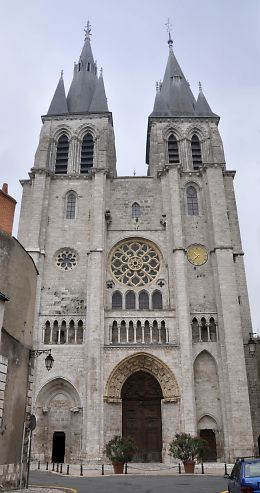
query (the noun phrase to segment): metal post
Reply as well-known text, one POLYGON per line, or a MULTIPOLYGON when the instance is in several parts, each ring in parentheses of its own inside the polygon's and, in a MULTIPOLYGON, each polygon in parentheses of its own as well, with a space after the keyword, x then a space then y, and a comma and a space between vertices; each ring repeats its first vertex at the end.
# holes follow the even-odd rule
POLYGON ((40 461, 38 461, 38 470, 40 470, 40 461))
POLYGON ((67 470, 66 474, 69 475, 69 463, 67 466, 67 470))
POLYGON ((101 475, 104 475, 104 464, 102 464, 102 468, 101 475))
POLYGON ((83 476, 83 466, 81 462, 80 469, 80 476, 83 476))
POLYGON ((179 462, 178 467, 178 473, 181 474, 181 465, 179 462))
POLYGON ((46 466, 46 470, 48 470, 49 464, 47 461, 46 466))
POLYGON ((62 473, 62 462, 60 465, 60 473, 62 473))
POLYGON ((52 466, 52 471, 54 471, 55 467, 55 463, 53 461, 52 466))
POLYGON ((128 472, 128 466, 126 462, 125 464, 125 474, 129 473, 128 472))
POLYGON ((20 467, 20 489, 22 489, 22 483, 23 465, 24 447, 25 434, 26 428, 26 423, 24 422, 23 430, 22 445, 21 450, 20 467))
POLYGON ((205 464, 201 463, 201 473, 204 474, 204 465, 205 464))
POLYGON ((56 468, 56 472, 59 472, 59 464, 57 462, 56 468))
POLYGON ((224 466, 225 470, 224 468, 224 474, 227 475, 228 474, 227 469, 227 465, 225 462, 224 466))
POLYGON ((30 428, 29 437, 29 449, 27 462, 27 466, 26 483, 26 488, 28 488, 29 477, 30 469, 31 452, 32 433, 32 431, 30 428))

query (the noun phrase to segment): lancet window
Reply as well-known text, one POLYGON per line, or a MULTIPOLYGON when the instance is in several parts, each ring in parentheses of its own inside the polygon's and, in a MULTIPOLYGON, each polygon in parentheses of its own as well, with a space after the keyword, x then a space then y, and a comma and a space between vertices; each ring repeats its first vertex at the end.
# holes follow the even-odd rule
POLYGON ((187 201, 187 211, 188 215, 198 215, 199 213, 198 200, 197 191, 195 187, 190 185, 191 186, 188 186, 186 191, 187 201))
POLYGON ((66 207, 66 219, 75 219, 76 215, 76 193, 72 191, 67 194, 66 207))

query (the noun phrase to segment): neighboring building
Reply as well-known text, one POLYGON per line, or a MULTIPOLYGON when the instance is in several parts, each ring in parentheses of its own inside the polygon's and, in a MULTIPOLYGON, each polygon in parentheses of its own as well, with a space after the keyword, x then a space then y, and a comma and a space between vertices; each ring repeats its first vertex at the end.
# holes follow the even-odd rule
POLYGON ((16 201, 8 195, 8 189, 5 183, 0 194, 0 337, 0 484, 4 487, 15 487, 19 485, 20 475, 20 465, 22 448, 24 424, 30 412, 31 406, 32 377, 29 368, 29 350, 32 346, 36 288, 37 280, 37 271, 33 260, 18 241, 11 236, 14 212, 16 201))
POLYGON ((39 272, 34 343, 36 348, 52 346, 55 365, 50 375, 46 373, 43 361, 38 360, 35 375, 34 406, 38 421, 34 436, 33 455, 40 460, 61 462, 96 461, 102 457, 105 443, 116 434, 132 435, 136 439, 139 449, 135 460, 150 461, 169 461, 168 446, 176 432, 184 431, 203 436, 210 444, 208 459, 230 460, 237 456, 252 454, 253 441, 244 351, 251 325, 242 250, 233 184, 234 171, 227 171, 222 143, 218 129, 219 117, 211 110, 201 89, 196 101, 176 59, 169 39, 169 56, 162 84, 158 85, 154 108, 148 120, 147 147, 148 176, 117 177, 115 147, 112 115, 108 110, 102 74, 98 78, 87 29, 85 41, 67 98, 61 76, 47 115, 42 117, 43 125, 33 167, 28 180, 22 180, 23 194, 18 238, 33 258, 39 272))

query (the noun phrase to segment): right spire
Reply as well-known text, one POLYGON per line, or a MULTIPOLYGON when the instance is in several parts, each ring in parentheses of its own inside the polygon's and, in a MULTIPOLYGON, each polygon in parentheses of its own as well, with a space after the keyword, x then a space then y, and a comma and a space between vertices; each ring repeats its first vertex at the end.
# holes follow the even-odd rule
POLYGON ((170 117, 179 116, 217 116, 211 110, 201 89, 196 103, 196 101, 188 83, 175 56, 173 48, 173 41, 171 36, 169 19, 167 25, 167 30, 169 34, 168 42, 169 48, 169 54, 166 68, 162 84, 159 85, 159 90, 157 90, 153 111, 150 116, 166 116, 170 117))

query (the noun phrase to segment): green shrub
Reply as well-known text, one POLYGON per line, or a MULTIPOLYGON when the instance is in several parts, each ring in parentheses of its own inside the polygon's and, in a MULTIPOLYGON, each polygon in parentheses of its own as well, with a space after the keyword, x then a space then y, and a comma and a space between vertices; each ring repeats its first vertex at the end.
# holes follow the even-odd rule
POLYGON ((170 453, 173 457, 180 460, 184 462, 195 460, 199 460, 203 458, 204 453, 208 447, 208 442, 198 437, 194 437, 189 434, 184 433, 180 433, 175 435, 175 437, 169 445, 170 453))
POLYGON ((135 441, 130 437, 124 437, 116 436, 106 444, 105 451, 106 455, 112 463, 125 463, 131 461, 137 449, 135 441))

